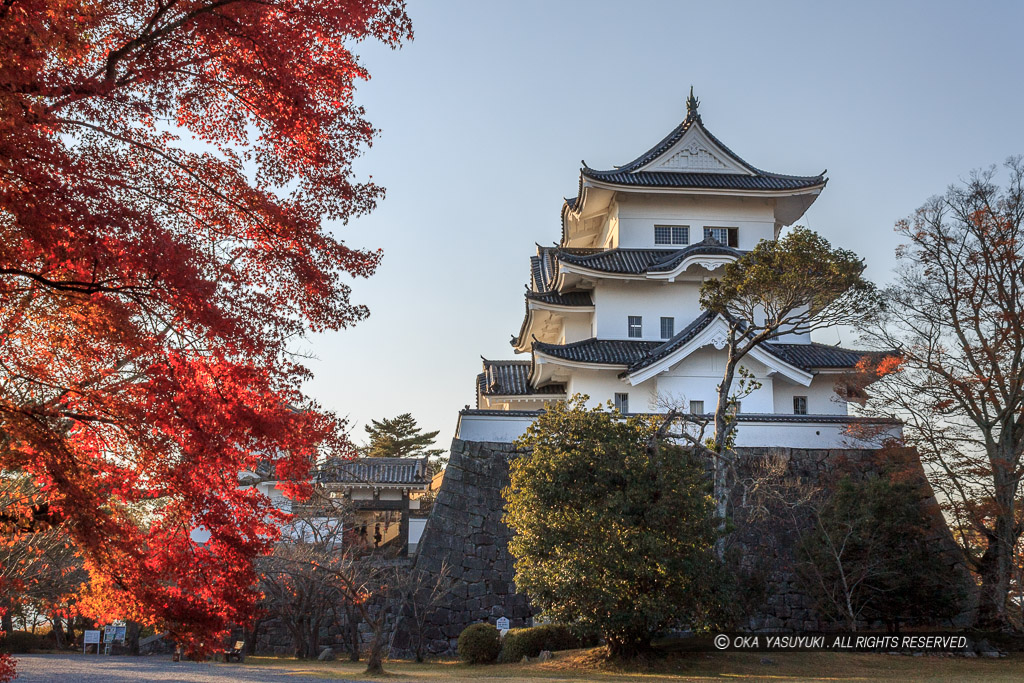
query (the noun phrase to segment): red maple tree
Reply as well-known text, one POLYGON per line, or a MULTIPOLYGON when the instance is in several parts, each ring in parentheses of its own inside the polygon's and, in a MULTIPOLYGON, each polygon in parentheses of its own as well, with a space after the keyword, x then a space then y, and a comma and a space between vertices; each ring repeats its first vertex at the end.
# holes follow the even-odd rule
POLYGON ((341 329, 367 316, 367 309, 351 302, 346 277, 372 275, 380 253, 349 248, 322 226, 323 219, 347 219, 373 209, 383 190, 355 179, 350 165, 376 134, 353 99, 354 83, 369 76, 349 48, 354 41, 374 38, 394 48, 413 34, 402 0, 5 0, 0 3, 0 387, 0 470, 30 476, 43 490, 51 511, 66 520, 93 580, 80 607, 95 618, 126 617, 160 625, 199 652, 215 647, 214 637, 231 623, 245 620, 257 596, 251 561, 274 543, 278 515, 263 495, 238 488, 238 472, 270 464, 279 480, 300 482, 320 449, 345 447, 337 419, 304 396, 300 384, 309 376, 292 346, 305 332, 341 329), (192 543, 189 532, 202 526, 211 536, 205 544, 192 543))

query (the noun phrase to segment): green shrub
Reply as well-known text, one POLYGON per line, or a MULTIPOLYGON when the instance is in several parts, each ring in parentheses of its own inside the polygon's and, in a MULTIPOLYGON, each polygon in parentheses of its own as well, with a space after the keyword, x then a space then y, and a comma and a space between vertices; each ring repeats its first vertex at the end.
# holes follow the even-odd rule
POLYGON ((560 624, 549 624, 528 628, 510 629, 504 637, 499 661, 506 663, 520 662, 524 656, 535 657, 545 650, 554 651, 574 649, 597 645, 597 638, 589 634, 582 634, 572 627, 560 624))
POLYGON ((490 664, 496 662, 501 651, 502 646, 501 637, 495 626, 487 623, 472 624, 464 629, 458 639, 457 648, 460 659, 470 664, 490 664))
POLYGON ((12 654, 22 654, 27 653, 33 650, 46 649, 52 647, 49 639, 45 635, 39 634, 35 634, 25 631, 14 631, 0 637, 0 652, 12 654))

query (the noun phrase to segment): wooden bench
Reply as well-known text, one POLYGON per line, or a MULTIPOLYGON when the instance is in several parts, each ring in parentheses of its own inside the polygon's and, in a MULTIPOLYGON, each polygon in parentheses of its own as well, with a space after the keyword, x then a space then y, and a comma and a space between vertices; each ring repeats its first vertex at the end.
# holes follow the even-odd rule
POLYGON ((244 651, 245 644, 244 641, 236 641, 231 649, 225 649, 223 653, 224 657, 226 663, 231 661, 231 658, 233 657, 239 662, 243 661, 245 656, 244 651))

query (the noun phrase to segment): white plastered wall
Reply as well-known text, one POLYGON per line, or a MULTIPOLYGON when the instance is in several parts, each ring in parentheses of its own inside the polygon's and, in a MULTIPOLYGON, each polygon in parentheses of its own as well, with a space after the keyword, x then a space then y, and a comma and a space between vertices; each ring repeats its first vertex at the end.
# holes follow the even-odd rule
POLYGON ((781 414, 793 414, 793 396, 806 396, 808 400, 808 414, 817 415, 846 415, 848 412, 846 403, 834 391, 836 375, 832 374, 820 374, 815 376, 809 387, 790 383, 780 378, 774 384, 774 398, 775 412, 781 414))
POLYGON ((699 283, 689 282, 664 283, 660 282, 625 280, 620 281, 603 280, 598 283, 593 292, 595 307, 594 317, 596 336, 601 339, 628 339, 628 316, 642 315, 642 340, 661 341, 660 328, 660 317, 675 317, 675 332, 679 332, 700 315, 699 298, 699 283))
POLYGON ((690 244, 703 240, 703 227, 738 227, 738 249, 751 250, 761 239, 773 239, 775 226, 774 209, 774 200, 758 198, 736 198, 699 196, 641 195, 621 195, 618 204, 618 246, 624 248, 673 248, 654 244, 654 225, 689 225, 690 244))
MULTIPOLYGON (((688 410, 688 402, 692 400, 704 401, 706 412, 714 411, 717 401, 717 388, 723 378, 726 350, 717 350, 711 347, 703 347, 655 378, 659 401, 688 410)), ((740 364, 754 374, 761 387, 741 399, 741 412, 746 413, 773 413, 775 406, 773 387, 776 383, 776 378, 767 376, 767 368, 753 358, 745 358, 740 364)), ((733 392, 739 389, 739 375, 733 382, 733 392)))
POLYGON ((652 380, 633 387, 618 378, 621 369, 598 370, 584 369, 574 369, 572 376, 568 383, 567 392, 569 396, 576 394, 586 394, 589 398, 586 405, 593 406, 613 401, 615 393, 629 393, 629 412, 645 412, 654 410, 655 384, 652 380))
POLYGON ((563 333, 560 343, 564 344, 579 341, 590 338, 594 336, 593 321, 593 315, 592 313, 566 314, 563 319, 563 333))

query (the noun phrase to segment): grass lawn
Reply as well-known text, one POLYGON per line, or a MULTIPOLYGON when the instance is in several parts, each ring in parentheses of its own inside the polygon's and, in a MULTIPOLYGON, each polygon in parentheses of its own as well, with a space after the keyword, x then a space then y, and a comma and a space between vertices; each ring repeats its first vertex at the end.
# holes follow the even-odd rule
MULTIPOLYGON (((832 681, 1024 681, 1024 653, 1013 653, 1002 659, 977 659, 871 654, 823 653, 762 654, 758 653, 678 653, 644 666, 619 668, 611 667, 602 661, 596 650, 558 653, 550 662, 522 665, 471 666, 455 662, 437 661, 422 664, 406 661, 390 661, 385 664, 387 681, 471 683, 479 680, 597 681, 703 681, 715 679, 785 681, 789 680, 832 681), (769 657, 772 663, 762 663, 762 657, 769 657)), ((286 668, 297 673, 334 678, 368 679, 363 674, 364 664, 344 661, 328 662, 300 662, 283 658, 249 657, 245 664, 286 668)))

